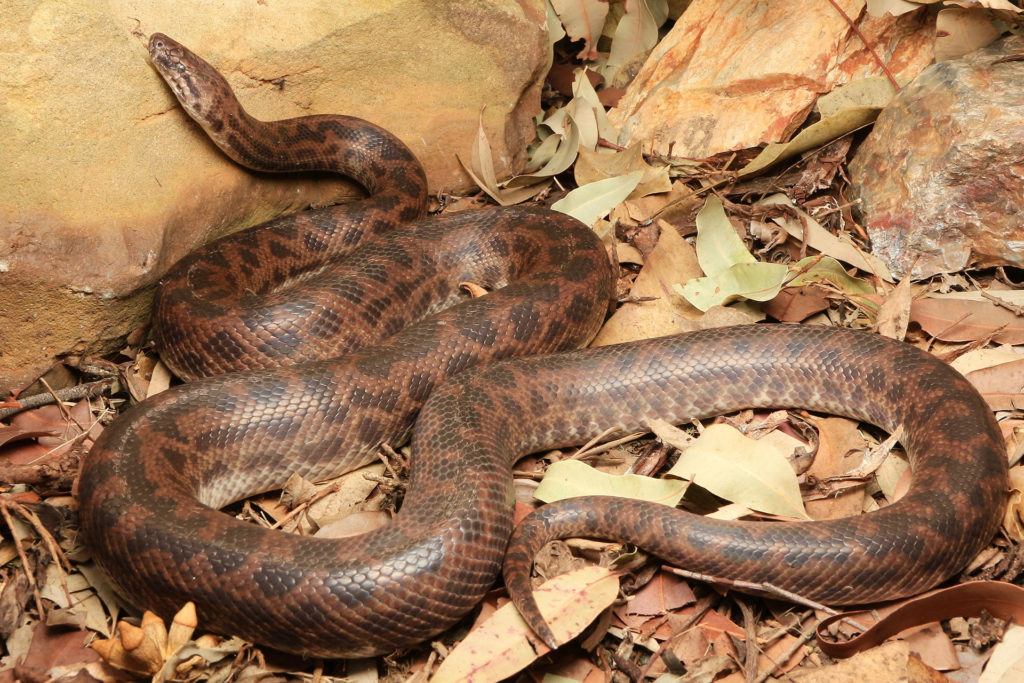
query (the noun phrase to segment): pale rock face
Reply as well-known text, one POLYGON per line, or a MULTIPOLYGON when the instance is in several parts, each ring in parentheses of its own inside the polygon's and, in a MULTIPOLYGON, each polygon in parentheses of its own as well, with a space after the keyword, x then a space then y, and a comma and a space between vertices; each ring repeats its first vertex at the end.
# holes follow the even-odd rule
POLYGON ((1017 59, 1024 47, 1024 40, 1016 35, 959 58, 931 66, 898 94, 882 113, 849 166, 853 197, 860 201, 861 219, 871 238, 873 253, 883 259, 896 277, 924 278, 972 267, 1011 266, 1024 268, 1024 184, 1024 134, 1020 125, 1024 115, 1024 64, 1017 59))
POLYGON ((932 20, 923 12, 873 17, 862 13, 863 3, 847 0, 840 3, 848 15, 858 17, 859 36, 832 3, 800 0, 694 0, 652 52, 608 118, 619 130, 619 145, 642 144, 645 152, 699 158, 785 140, 802 124, 819 96, 847 82, 880 74, 880 68, 864 46, 862 35, 877 53, 885 55, 888 71, 903 80, 918 74, 932 59, 932 32, 921 30, 921 24, 932 20))
POLYGON ((101 353, 115 347, 124 334, 147 320, 152 287, 166 269, 188 251, 216 236, 315 204, 326 204, 360 195, 357 186, 334 178, 273 176, 245 172, 220 153, 181 109, 149 63, 145 44, 150 33, 165 32, 205 57, 225 74, 249 111, 258 118, 277 119, 316 113, 342 113, 373 120, 404 139, 424 163, 432 190, 464 190, 471 186, 455 155, 468 159, 482 112, 500 174, 516 169, 534 132, 532 118, 539 110, 540 88, 550 60, 543 0, 494 0, 490 2, 410 0, 329 1, 179 0, 8 0, 0 4, 0 131, 0 310, 0 394, 18 388, 65 353, 101 353))

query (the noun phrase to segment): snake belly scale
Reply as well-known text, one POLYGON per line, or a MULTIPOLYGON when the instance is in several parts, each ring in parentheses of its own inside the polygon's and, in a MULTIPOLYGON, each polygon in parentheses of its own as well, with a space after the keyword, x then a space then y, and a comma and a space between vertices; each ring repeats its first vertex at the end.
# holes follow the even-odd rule
POLYGON ((156 33, 150 40, 151 60, 186 110, 231 158, 259 171, 329 170, 355 177, 370 194, 361 202, 297 215, 217 240, 184 259, 167 275, 157 295, 153 329, 163 357, 177 374, 192 381, 130 408, 103 433, 84 462, 78 490, 82 530, 99 566, 129 603, 169 616, 188 599, 196 603, 201 626, 297 653, 328 657, 370 656, 421 642, 460 620, 493 584, 504 562, 510 592, 534 628, 551 640, 530 596, 529 572, 534 550, 547 539, 575 533, 631 541, 697 572, 776 585, 836 604, 909 595, 950 577, 987 543, 999 525, 1007 486, 1005 456, 997 425, 980 396, 954 371, 924 352, 865 333, 784 325, 730 328, 594 350, 554 353, 586 344, 602 322, 613 288, 605 249, 589 229, 566 216, 531 208, 473 211, 423 219, 426 185, 420 165, 402 143, 373 124, 339 115, 261 122, 248 117, 217 70, 171 39, 156 33), (540 509, 519 528, 504 559, 512 527, 511 464, 526 451, 581 442, 611 427, 631 430, 654 416, 684 420, 759 405, 801 407, 849 415, 890 429, 902 424, 916 477, 906 498, 878 513, 834 522, 759 525, 714 522, 671 509, 610 498, 569 501, 540 509), (408 435, 417 416, 409 491, 392 524, 348 540, 299 537, 244 524, 216 510, 232 501, 278 487, 293 473, 321 480, 371 461, 381 443, 398 443, 408 435), (469 280, 494 291, 468 300, 458 286, 469 280))

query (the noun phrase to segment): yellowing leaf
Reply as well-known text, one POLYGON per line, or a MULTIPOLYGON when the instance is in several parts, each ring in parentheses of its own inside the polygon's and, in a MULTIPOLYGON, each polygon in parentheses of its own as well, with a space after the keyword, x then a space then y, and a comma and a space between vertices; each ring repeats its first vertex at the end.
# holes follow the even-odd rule
POLYGON ((660 479, 631 474, 615 475, 602 472, 578 460, 564 460, 551 465, 533 495, 538 499, 548 503, 568 498, 593 495, 617 496, 659 503, 674 507, 685 493, 686 483, 678 480, 660 479))
MULTIPOLYGON (((504 605, 470 633, 452 650, 431 679, 432 683, 446 683, 458 681, 499 681, 510 677, 550 651, 549 647, 539 642, 511 602, 504 605)), ((534 591, 540 611, 559 642, 566 642, 581 633, 597 615, 613 603, 618 593, 618 580, 616 575, 606 568, 589 566, 552 578, 534 591)))
POLYGON ((670 191, 671 183, 666 166, 651 167, 643 158, 640 145, 638 144, 621 151, 613 151, 605 149, 592 150, 580 149, 579 156, 574 167, 574 176, 577 182, 581 186, 606 178, 624 175, 636 171, 643 172, 642 179, 630 196, 633 198, 655 193, 664 193, 670 191))
POLYGON ((724 210, 720 199, 714 195, 707 199, 704 206, 698 213, 696 219, 697 234, 696 247, 699 263, 706 276, 714 276, 727 270, 736 264, 745 263, 755 263, 756 259, 749 253, 742 240, 737 234, 724 210))
POLYGON ((867 282, 849 275, 838 261, 828 256, 809 256, 794 264, 792 269, 798 273, 786 285, 792 287, 820 283, 827 283, 839 290, 848 294, 874 294, 874 288, 867 282))
POLYGON ((770 143, 749 163, 737 172, 740 177, 760 171, 778 162, 798 155, 821 146, 874 121, 880 111, 880 107, 869 106, 865 107, 852 107, 820 120, 804 129, 786 143, 770 143))
POLYGON ((808 519, 802 500, 796 475, 783 454, 767 443, 750 439, 731 426, 724 424, 713 424, 705 429, 699 438, 683 452, 668 474, 689 480, 722 498, 765 513, 804 519, 808 519))
POLYGON ((897 93, 889 79, 883 75, 853 81, 821 96, 815 106, 823 118, 838 114, 847 109, 861 107, 871 107, 884 108, 897 93))
POLYGON ((755 173, 777 162, 794 157, 805 152, 822 146, 873 121, 884 106, 892 99, 896 91, 891 82, 886 77, 872 77, 851 82, 819 98, 817 106, 821 119, 801 131, 787 143, 771 143, 756 157, 738 172, 740 176, 755 173))
POLYGON ((573 216, 590 227, 600 218, 604 217, 617 205, 629 196, 639 183, 643 175, 643 171, 635 171, 625 175, 605 179, 577 188, 552 205, 551 209, 573 216))
POLYGON ((673 289, 696 308, 705 311, 717 305, 724 305, 736 300, 745 299, 760 301, 766 301, 775 297, 786 282, 790 269, 784 264, 762 263, 756 262, 737 264, 713 277, 694 278, 682 285, 674 284, 673 289))

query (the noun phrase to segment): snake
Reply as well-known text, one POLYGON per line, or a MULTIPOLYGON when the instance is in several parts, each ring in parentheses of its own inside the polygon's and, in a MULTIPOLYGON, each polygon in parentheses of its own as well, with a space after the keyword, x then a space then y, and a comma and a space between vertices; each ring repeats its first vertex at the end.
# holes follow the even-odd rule
POLYGON ((126 603, 167 616, 192 600, 202 628, 311 657, 367 657, 416 645, 459 623, 503 574, 512 598, 541 639, 556 643, 532 596, 531 571, 535 552, 547 540, 575 535, 632 543, 674 564, 712 577, 767 584, 834 605, 865 603, 915 594, 954 576, 998 530, 1008 489, 1005 447, 993 414, 971 384, 947 364, 919 348, 864 331, 796 324, 753 324, 585 349, 608 313, 614 277, 605 246, 590 228, 563 214, 538 207, 484 208, 425 217, 427 179, 414 155, 399 139, 370 122, 333 114, 267 122, 249 116, 217 69, 163 33, 149 39, 150 60, 186 113, 237 163, 260 172, 326 171, 352 177, 367 193, 359 201, 303 212, 216 239, 172 266, 155 294, 153 332, 162 359, 184 382, 126 409, 98 438, 83 463, 77 487, 81 531, 96 563, 126 603), (763 522, 714 520, 663 505, 610 497, 584 497, 542 506, 513 530, 512 466, 522 455, 642 428, 655 418, 681 423, 743 408, 800 408, 842 415, 900 432, 914 475, 904 497, 874 512, 840 520, 763 522), (411 438, 410 474, 402 505, 387 525, 346 539, 299 536, 241 521, 220 509, 247 497, 281 487, 291 474, 320 481, 376 460, 383 444, 396 446, 411 438))

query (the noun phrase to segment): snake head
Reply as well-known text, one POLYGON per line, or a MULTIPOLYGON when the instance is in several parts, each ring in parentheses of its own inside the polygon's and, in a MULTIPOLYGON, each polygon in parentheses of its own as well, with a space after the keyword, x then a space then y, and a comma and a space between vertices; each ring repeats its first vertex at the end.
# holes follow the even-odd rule
POLYGON ((218 113, 226 101, 235 102, 234 96, 228 83, 219 72, 204 60, 187 48, 164 34, 155 33, 150 36, 148 48, 152 64, 167 83, 185 111, 215 139, 224 125, 223 119, 218 113))

